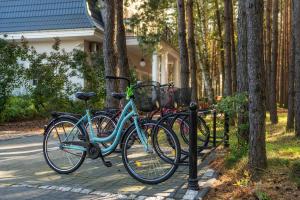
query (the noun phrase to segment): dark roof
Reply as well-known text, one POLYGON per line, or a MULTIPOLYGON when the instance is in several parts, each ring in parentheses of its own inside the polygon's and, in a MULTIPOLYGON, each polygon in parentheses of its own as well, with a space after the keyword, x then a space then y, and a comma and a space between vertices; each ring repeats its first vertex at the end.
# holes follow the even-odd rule
MULTIPOLYGON (((67 29, 86 28, 99 27, 103 27, 103 22, 101 12, 91 8, 92 15, 90 16, 87 9, 86 0, 0 0, 0 32, 15 32, 47 30, 67 29)), ((89 1, 91 6, 93 1, 89 1)))

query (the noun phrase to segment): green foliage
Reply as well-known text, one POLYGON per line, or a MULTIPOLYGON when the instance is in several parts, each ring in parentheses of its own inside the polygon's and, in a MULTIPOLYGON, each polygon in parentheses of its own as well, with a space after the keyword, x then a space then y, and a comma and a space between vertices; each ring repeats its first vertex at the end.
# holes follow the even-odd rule
POLYGON ((92 104, 96 107, 103 107, 106 94, 105 83, 105 74, 104 59, 102 54, 100 53, 92 53, 89 55, 81 50, 77 50, 75 49, 72 54, 73 54, 73 60, 74 60, 73 64, 73 68, 77 67, 78 71, 82 73, 82 78, 84 78, 85 82, 85 86, 84 91, 91 91, 96 92, 97 96, 97 98, 92 99, 92 104))
POLYGON ((134 84, 138 81, 137 78, 136 70, 134 69, 130 69, 130 80, 131 84, 134 84))
MULTIPOLYGON (((130 27, 128 31, 130 31, 138 35, 138 39, 143 48, 150 52, 154 50, 158 42, 162 40, 169 42, 172 46, 177 46, 177 32, 176 5, 176 1, 162 0, 147 0, 140 4, 138 8, 139 12, 132 16, 126 23, 127 27, 130 27)), ((131 3, 137 2, 135 0, 127 0, 127 6, 131 3)))
MULTIPOLYGON (((233 96, 229 96, 224 98, 218 103, 217 108, 220 112, 227 113, 227 114, 232 121, 237 115, 244 118, 248 116, 248 98, 247 93, 237 93, 237 94, 233 96)), ((237 131, 236 133, 238 137, 238 144, 241 146, 245 146, 247 143, 247 139, 245 139, 245 133, 248 134, 247 130, 249 130, 249 123, 247 122, 243 124, 238 124, 237 131)))
POLYGON ((0 40, 0 113, 2 112, 5 107, 6 102, 11 94, 11 93, 15 87, 19 86, 21 84, 23 68, 22 68, 21 64, 18 63, 18 60, 25 60, 26 50, 17 45, 15 42, 9 42, 5 40, 1 39, 0 40))
POLYGON ((255 191, 256 196, 258 199, 259 200, 271 200, 271 199, 265 192, 258 190, 259 191, 255 191))
POLYGON ((228 114, 231 118, 235 116, 235 115, 239 113, 240 114, 242 113, 246 115, 249 113, 244 109, 245 104, 246 105, 248 105, 248 97, 246 93, 239 93, 233 96, 224 97, 218 104, 217 107, 220 112, 223 112, 228 114))
POLYGON ((246 145, 242 146, 241 146, 237 144, 233 145, 231 144, 230 148, 230 152, 226 158, 225 160, 225 164, 227 168, 229 168, 234 167, 237 162, 238 162, 243 158, 247 156, 248 151, 248 147, 246 145))
POLYGON ((71 78, 77 75, 75 66, 72 60, 72 53, 67 53, 64 49, 60 50, 59 45, 60 40, 56 40, 55 44, 53 46, 53 51, 48 54, 46 53, 38 54, 34 48, 30 48, 28 53, 27 58, 29 62, 29 68, 25 70, 25 75, 28 80, 35 80, 36 85, 27 84, 27 87, 30 92, 37 110, 43 109, 47 110, 46 103, 55 105, 59 99, 66 99, 78 89, 78 86, 71 83, 70 78, 71 78))
POLYGON ((19 97, 12 97, 8 98, 7 102, 3 111, 0 116, 0 122, 10 121, 14 121, 26 119, 31 119, 41 115, 41 113, 38 113, 38 112, 35 108, 34 104, 32 100, 29 96, 21 96, 19 97))
POLYGON ((92 103, 94 107, 100 108, 104 105, 105 93, 105 85, 103 57, 100 53, 96 53, 88 54, 75 48, 72 52, 68 52, 60 48, 60 40, 56 39, 54 44, 50 53, 39 53, 32 47, 28 47, 25 40, 22 41, 22 45, 17 45, 16 43, 3 40, 0 40, 0 117, 0 121, 7 121, 31 118, 37 116, 44 116, 49 115, 49 111, 55 110, 79 113, 83 111, 85 107, 82 101, 74 101, 72 94, 79 90, 92 91, 97 92, 97 98, 93 99, 92 103), (10 97, 12 90, 20 85, 21 82, 25 85, 29 92, 28 96, 22 97, 10 97), (85 79, 85 88, 80 88, 79 85, 72 83, 71 78, 78 77, 85 79), (27 69, 17 62, 20 60, 30 63, 27 69), (36 84, 29 84, 34 82, 36 84))

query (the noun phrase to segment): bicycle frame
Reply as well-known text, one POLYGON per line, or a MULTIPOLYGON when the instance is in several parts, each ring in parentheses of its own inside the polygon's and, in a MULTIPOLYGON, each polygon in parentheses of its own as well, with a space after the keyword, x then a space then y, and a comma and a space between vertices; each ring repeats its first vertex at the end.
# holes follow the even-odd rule
MULTIPOLYGON (((92 126, 92 122, 90 113, 89 109, 86 110, 86 114, 76 123, 76 126, 78 126, 83 122, 87 121, 89 125, 90 134, 88 136, 90 140, 91 143, 95 143, 108 142, 113 141, 112 145, 106 148, 102 148, 101 150, 102 154, 110 153, 113 152, 119 143, 121 139, 123 127, 124 127, 126 121, 133 117, 134 121, 134 125, 136 128, 138 135, 138 136, 144 147, 145 151, 149 150, 148 149, 148 146, 147 139, 144 133, 141 129, 139 125, 139 119, 136 107, 132 99, 131 98, 124 108, 118 121, 116 127, 112 133, 112 134, 106 137, 102 138, 97 137, 95 134, 92 126)), ((64 146, 64 148, 65 148, 77 150, 86 151, 86 148, 80 146, 72 145, 64 146)), ((75 127, 71 130, 71 131, 69 135, 64 139, 67 140, 70 134, 71 134, 75 127)), ((85 134, 88 134, 87 130, 85 134)))

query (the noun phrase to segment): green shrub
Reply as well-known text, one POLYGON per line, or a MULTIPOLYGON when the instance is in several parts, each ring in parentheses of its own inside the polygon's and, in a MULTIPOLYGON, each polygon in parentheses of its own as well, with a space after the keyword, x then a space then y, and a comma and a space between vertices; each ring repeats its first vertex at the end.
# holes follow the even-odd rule
POLYGON ((21 96, 19 97, 10 97, 7 101, 7 102, 3 111, 0 115, 0 121, 3 122, 14 121, 26 119, 31 119, 42 115, 42 113, 38 113, 36 109, 35 108, 33 101, 30 97, 26 96, 21 96))
POLYGON ((238 122, 244 121, 243 122, 238 124, 236 133, 239 145, 243 146, 247 145, 248 141, 249 128, 248 117, 248 98, 247 93, 238 93, 233 96, 229 96, 224 98, 217 104, 217 108, 219 112, 222 112, 227 114, 230 120, 231 125, 235 125, 234 120, 237 117, 242 120, 238 122))
POLYGON ((230 150, 230 152, 226 158, 225 163, 226 167, 229 168, 233 167, 234 165, 244 157, 247 156, 248 151, 248 147, 246 146, 231 145, 230 150))
POLYGON ((26 50, 19 46, 14 41, 12 42, 2 39, 0 39, 0 113, 5 109, 5 105, 7 102, 10 95, 14 88, 19 86, 21 83, 21 79, 23 71, 23 70, 22 66, 18 63, 18 59, 23 60, 25 60, 26 50))

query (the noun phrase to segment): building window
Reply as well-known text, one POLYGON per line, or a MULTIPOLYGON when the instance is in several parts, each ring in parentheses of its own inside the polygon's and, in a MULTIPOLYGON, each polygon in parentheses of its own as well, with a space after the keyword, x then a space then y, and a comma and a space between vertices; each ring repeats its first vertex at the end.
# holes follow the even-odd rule
POLYGON ((37 86, 38 80, 37 79, 33 79, 32 81, 32 85, 35 86, 37 86))

